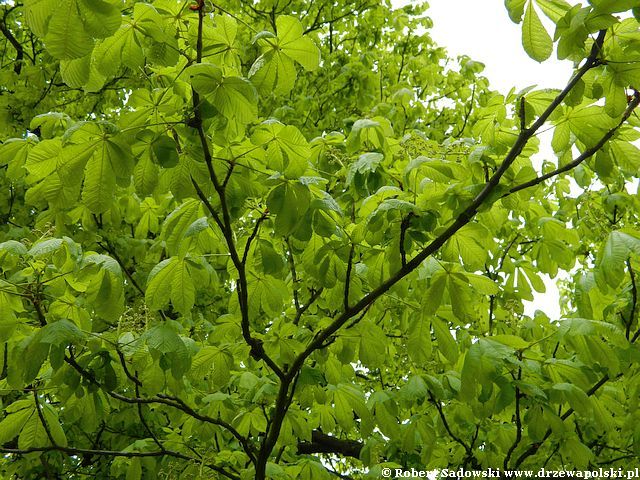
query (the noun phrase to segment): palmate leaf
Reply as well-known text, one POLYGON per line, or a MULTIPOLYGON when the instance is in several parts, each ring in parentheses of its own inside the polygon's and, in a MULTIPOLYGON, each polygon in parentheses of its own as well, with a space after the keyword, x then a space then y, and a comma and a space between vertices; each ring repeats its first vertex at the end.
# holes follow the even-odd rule
POLYGON ((195 285, 188 264, 187 260, 176 257, 172 257, 161 262, 150 272, 147 284, 147 288, 145 298, 150 307, 154 309, 161 309, 171 301, 175 310, 186 316, 190 315, 190 313, 195 301, 195 285))
POLYGON ((527 0, 505 0, 504 4, 509 14, 510 19, 515 23, 521 23, 524 12, 525 5, 527 0))
POLYGON ((419 365, 430 360, 432 355, 431 322, 419 315, 417 318, 412 318, 407 332, 408 337, 406 345, 409 356, 413 362, 419 365))
POLYGON ((640 233, 630 230, 628 231, 615 231, 610 233, 603 247, 599 253, 596 265, 596 281, 605 288, 607 284, 613 287, 618 286, 622 280, 624 273, 625 263, 631 254, 640 255, 640 233))
POLYGON ((115 139, 106 138, 96 145, 95 153, 87 163, 85 170, 85 179, 82 194, 83 201, 93 213, 102 213, 108 210, 111 206, 117 182, 124 184, 129 182, 129 175, 133 167, 130 149, 126 144, 115 139))
POLYGON ((25 406, 14 413, 10 413, 0 423, 0 444, 5 444, 19 435, 25 424, 29 421, 32 416, 37 415, 32 402, 29 406, 25 406))
POLYGON ((122 21, 119 8, 112 2, 101 0, 76 0, 82 21, 87 32, 94 37, 99 38, 105 38, 114 34, 120 26, 122 21))
POLYGON ((107 38, 97 45, 93 54, 93 64, 100 73, 107 77, 114 76, 123 65, 133 69, 143 66, 145 62, 145 54, 152 60, 164 65, 169 65, 177 63, 177 41, 167 28, 161 16, 153 5, 144 3, 135 3, 133 13, 133 18, 129 18, 113 35, 107 38), (153 50, 153 46, 169 46, 160 50, 153 50))
POLYGON ((359 358, 363 365, 372 368, 378 367, 383 365, 386 357, 387 344, 386 337, 383 330, 377 325, 371 322, 361 322, 360 327, 359 358))
POLYGON ((294 65, 294 61, 298 63, 306 70, 315 70, 320 64, 320 51, 311 39, 303 35, 302 25, 296 18, 288 16, 281 16, 276 19, 277 36, 275 38, 268 31, 257 35, 257 41, 266 51, 255 61, 250 70, 249 77, 260 93, 264 94, 270 92, 283 95, 288 93, 293 87, 297 75, 294 65))
POLYGON ((223 386, 230 377, 230 371, 233 366, 233 356, 228 348, 223 348, 216 346, 205 346, 193 357, 191 371, 194 376, 206 376, 212 380, 215 385, 223 386))
POLYGON ((257 95, 254 87, 248 80, 237 76, 224 76, 221 68, 217 65, 200 63, 189 67, 186 71, 190 78, 193 88, 202 95, 226 118, 246 123, 256 118, 257 114, 257 95))
POLYGON ((24 0, 25 17, 28 25, 33 32, 40 37, 44 37, 47 32, 47 27, 50 18, 53 12, 56 8, 58 4, 57 0, 24 0))
POLYGON ((266 146, 266 156, 268 160, 268 167, 276 171, 284 173, 286 177, 293 178, 298 178, 304 174, 308 167, 308 159, 310 155, 310 148, 308 143, 302 134, 296 127, 289 125, 285 125, 276 121, 267 121, 260 125, 255 131, 251 139, 254 144, 262 146, 266 146))
MULTIPOLYGON (((118 134, 117 130, 112 124, 104 123, 82 122, 69 129, 65 136, 65 143, 56 160, 57 172, 60 176, 63 187, 79 186, 82 181, 82 200, 92 213, 103 213, 111 208, 117 185, 126 186, 130 183, 130 177, 133 166, 133 160, 130 147, 118 134)), ((43 167, 38 169, 39 176, 43 173, 44 159, 40 160, 41 155, 36 155, 32 161, 42 163, 43 167)), ((50 156, 54 153, 55 144, 52 144, 50 156)))
POLYGON ((290 16, 279 16, 276 21, 278 44, 282 52, 303 66, 304 69, 310 71, 315 69, 319 66, 320 60, 320 51, 309 37, 303 36, 303 27, 299 20, 290 16))
POLYGON ((38 36, 43 37, 47 49, 52 56, 61 60, 69 60, 84 57, 92 51, 95 38, 103 38, 111 35, 119 28, 121 21, 120 10, 114 3, 103 0, 63 0, 57 1, 39 0, 30 0, 26 6, 28 23, 38 36))
POLYGON ((524 16, 522 31, 522 42, 524 49, 529 56, 536 61, 541 62, 549 58, 553 50, 553 43, 551 38, 542 23, 535 9, 533 0, 529 0, 524 16))
POLYGON ((559 22, 561 18, 563 18, 567 11, 571 10, 571 5, 564 0, 536 0, 536 3, 547 17, 555 23, 559 22))
POLYGON ((82 57, 91 51, 93 47, 93 39, 86 32, 78 11, 76 0, 61 0, 53 11, 47 27, 47 33, 44 38, 47 49, 54 57, 64 60, 82 57))
POLYGON ((449 363, 453 364, 457 361, 458 355, 458 348, 455 340, 449 328, 448 324, 439 318, 435 317, 431 321, 437 342, 437 350, 446 358, 449 363))
POLYGON ((60 423, 57 411, 48 403, 41 403, 42 413, 52 438, 56 445, 66 447, 67 445, 67 440, 66 435, 60 423))
POLYGON ((200 218, 202 218, 203 210, 200 202, 194 199, 189 199, 180 205, 168 215, 163 223, 161 237, 166 243, 166 248, 170 255, 174 255, 187 250, 191 244, 191 239, 187 237, 187 232, 190 226, 200 218))

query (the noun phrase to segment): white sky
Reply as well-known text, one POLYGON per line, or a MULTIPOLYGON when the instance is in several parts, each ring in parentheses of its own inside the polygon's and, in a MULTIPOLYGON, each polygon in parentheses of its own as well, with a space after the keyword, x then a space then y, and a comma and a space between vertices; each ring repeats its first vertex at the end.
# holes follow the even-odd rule
MULTIPOLYGON (((451 56, 466 54, 473 59, 485 64, 484 74, 490 81, 491 87, 505 94, 514 86, 519 90, 530 85, 552 88, 562 88, 570 77, 573 65, 571 61, 558 61, 554 54, 547 62, 539 63, 529 58, 523 50, 521 42, 521 25, 514 24, 508 16, 503 0, 430 0, 427 15, 433 19, 434 25, 430 33, 438 45, 445 46, 451 56)), ((545 22, 551 35, 554 35, 549 23, 545 22)), ((540 14, 542 21, 547 20, 540 14)))
MULTIPOLYGON (((432 18, 434 25, 430 33, 438 45, 446 47, 450 56, 466 55, 485 64, 483 75, 489 79, 491 87, 506 95, 513 86, 520 90, 531 85, 536 85, 540 88, 563 88, 571 76, 573 65, 571 61, 558 61, 554 53, 550 59, 543 63, 539 63, 529 58, 524 51, 521 42, 521 25, 514 24, 510 19, 502 0, 430 0, 427 15, 432 18)), ((546 294, 535 294, 534 302, 525 302, 525 313, 532 316, 537 308, 543 311, 553 320, 560 318, 559 293, 554 281, 545 276, 546 294)), ((553 36, 552 26, 540 15, 549 32, 553 36)), ((411 1, 403 1, 394 0, 394 4, 405 4, 411 1)))

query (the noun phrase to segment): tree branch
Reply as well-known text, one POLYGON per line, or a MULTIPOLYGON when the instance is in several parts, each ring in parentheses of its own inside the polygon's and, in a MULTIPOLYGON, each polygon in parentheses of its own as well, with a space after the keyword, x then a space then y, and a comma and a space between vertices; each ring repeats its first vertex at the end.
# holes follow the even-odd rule
POLYGON ((40 421, 46 433, 47 437, 52 445, 55 446, 57 445, 53 437, 50 429, 47 423, 43 413, 42 408, 39 402, 38 397, 37 388, 33 388, 33 395, 37 413, 40 421))
POLYGON ((269 456, 277 441, 288 406, 287 401, 290 386, 307 359, 312 353, 326 345, 326 341, 332 336, 352 318, 367 308, 378 298, 383 295, 393 286, 413 271, 427 258, 436 252, 457 232, 474 218, 478 209, 491 195, 506 172, 521 153, 526 145, 574 87, 589 70, 600 64, 598 57, 607 31, 602 30, 599 34, 584 65, 578 70, 565 87, 531 126, 519 133, 514 143, 500 166, 486 183, 482 190, 449 227, 402 267, 393 275, 351 307, 346 308, 330 325, 318 332, 307 346, 295 359, 281 380, 271 424, 260 450, 256 467, 256 479, 261 480, 266 477, 264 471, 269 456))
POLYGON ((268 214, 268 209, 265 210, 261 215, 256 221, 252 232, 246 242, 244 251, 241 263, 246 266, 246 260, 252 243, 256 237, 258 233, 261 223, 267 218, 268 214))
POLYGON ((415 269, 427 258, 436 252, 459 230, 466 225, 475 217, 477 210, 493 192, 508 169, 518 157, 526 145, 574 87, 589 70, 600 64, 598 57, 605 35, 606 31, 601 31, 585 63, 533 124, 531 127, 520 132, 511 148, 500 166, 485 185, 481 191, 468 206, 449 227, 387 280, 339 316, 327 327, 316 335, 304 351, 299 354, 288 372, 290 376, 297 370, 301 368, 306 358, 323 345, 325 341, 344 325, 351 318, 356 315, 415 269))
POLYGON ((640 92, 634 90, 634 94, 618 124, 607 132, 593 147, 587 149, 575 159, 571 162, 550 172, 511 188, 503 197, 531 187, 540 184, 548 179, 571 170, 576 167, 599 151, 627 121, 635 109, 640 103, 640 92))
POLYGON ((144 291, 133 277, 131 272, 129 272, 124 263, 117 253, 114 248, 108 240, 106 243, 98 242, 96 243, 106 251, 114 258, 121 268, 131 283, 140 294, 144 296, 145 292, 144 291))
MULTIPOLYGON (((32 447, 24 449, 4 448, 0 447, 0 453, 9 454, 25 455, 30 453, 39 452, 59 451, 71 455, 91 455, 132 458, 141 457, 154 457, 171 456, 185 460, 201 463, 196 459, 176 451, 166 450, 147 452, 142 452, 132 451, 130 452, 98 449, 86 449, 69 447, 65 447, 58 445, 43 447, 32 447)), ((203 464, 208 468, 232 480, 240 480, 239 476, 230 473, 218 466, 210 464, 203 464)))
POLYGON ((447 420, 441 405, 439 401, 434 398, 433 394, 429 390, 429 395, 431 403, 435 406, 439 414, 441 420, 445 429, 450 437, 457 443, 463 447, 467 455, 471 455, 471 447, 468 445, 461 439, 453 433, 447 420))
POLYGON ((90 382, 102 388, 104 392, 111 397, 122 402, 132 404, 163 404, 179 410, 188 415, 196 419, 210 424, 219 426, 226 430, 239 441, 248 457, 253 462, 255 459, 253 448, 246 438, 241 435, 238 431, 225 421, 207 416, 197 412, 181 399, 177 397, 162 394, 152 397, 146 398, 134 397, 128 397, 117 392, 105 389, 97 380, 93 374, 85 369, 77 362, 73 356, 65 356, 65 362, 77 371, 84 378, 90 382))
MULTIPOLYGON (((522 395, 519 387, 516 387, 515 392, 515 410, 516 432, 516 437, 513 443, 507 452, 504 460, 503 467, 506 471, 508 468, 508 464, 514 451, 520 443, 522 439, 522 423, 520 407, 521 399, 522 395)), ((521 366, 518 370, 517 380, 521 380, 522 374, 522 370, 521 366)))
POLYGON ((349 298, 350 292, 351 278, 353 266, 353 260, 355 247, 353 243, 351 243, 348 260, 346 272, 344 292, 344 300, 343 302, 345 311, 349 309, 349 298))
POLYGON ((13 34, 8 27, 6 23, 6 20, 9 14, 15 7, 5 9, 3 17, 0 21, 0 31, 11 44, 16 51, 16 58, 14 66, 14 72, 18 75, 20 75, 22 67, 23 60, 25 56, 25 52, 22 45, 13 34))
MULTIPOLYGON (((630 335, 631 328, 633 324, 635 317, 635 313, 637 305, 637 286, 635 280, 635 273, 632 267, 631 263, 630 258, 627 258, 626 262, 630 276, 631 284, 632 302, 631 309, 628 320, 627 319, 625 330, 626 338, 629 339, 630 335)), ((633 343, 637 338, 640 334, 640 330, 633 336, 633 343)))
POLYGON ((361 451, 364 445, 360 442, 352 440, 345 440, 325 434, 317 430, 312 431, 311 441, 298 443, 298 454, 308 454, 323 453, 350 457, 358 459, 361 451))
MULTIPOLYGON (((514 466, 516 469, 529 457, 537 452, 540 447, 552 434, 552 430, 550 427, 539 442, 531 444, 518 458, 514 466)), ((605 384, 610 380, 610 376, 605 375, 585 393, 589 397, 593 395, 605 384)), ((564 421, 574 413, 574 408, 570 408, 560 417, 564 421)), ((619 374, 617 378, 618 378, 623 374, 619 374)))
POLYGON ((321 295, 323 291, 323 287, 321 287, 317 290, 312 289, 310 297, 307 303, 303 305, 297 310, 296 315, 293 321, 294 325, 298 325, 300 320, 302 316, 312 305, 321 295))
MULTIPOLYGON (((196 181, 192 178, 192 182, 199 197, 203 202, 220 228, 228 248, 231 259, 238 273, 237 286, 237 293, 241 316, 241 326, 243 338, 250 348, 250 354, 254 359, 264 361, 279 378, 283 378, 284 374, 280 368, 266 352, 260 340, 253 337, 251 333, 248 303, 248 285, 244 263, 239 256, 235 243, 233 229, 224 187, 220 182, 213 166, 213 159, 203 123, 200 98, 198 92, 192 87, 192 98, 194 117, 190 124, 197 132, 203 151, 204 160, 212 183, 220 201, 222 220, 218 216, 196 181)), ((202 63, 204 17, 206 16, 204 9, 204 0, 199 0, 197 37, 196 46, 196 63, 202 63)))

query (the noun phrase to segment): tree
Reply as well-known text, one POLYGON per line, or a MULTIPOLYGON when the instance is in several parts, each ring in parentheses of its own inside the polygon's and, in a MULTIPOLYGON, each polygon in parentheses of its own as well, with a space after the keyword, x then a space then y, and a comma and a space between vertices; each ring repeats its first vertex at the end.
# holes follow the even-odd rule
POLYGON ((563 89, 492 92, 479 64, 464 56, 453 60, 429 38, 425 4, 393 9, 387 1, 243 1, 24 0, 2 2, 1 125, 0 327, 1 467, 4 477, 53 478, 379 478, 381 468, 562 468, 629 467, 640 454, 638 279, 640 256, 639 199, 635 192, 640 164, 639 137, 640 33, 636 0, 593 0, 585 7, 558 0, 506 0, 510 20, 522 24, 523 45, 530 57, 542 62, 553 53, 575 62, 576 70, 563 89), (544 290, 543 274, 555 277, 563 271, 563 319, 524 315, 523 301, 544 290), (540 132, 553 130, 553 156, 536 165, 540 132), (540 20, 540 12, 556 25, 553 40, 540 20))

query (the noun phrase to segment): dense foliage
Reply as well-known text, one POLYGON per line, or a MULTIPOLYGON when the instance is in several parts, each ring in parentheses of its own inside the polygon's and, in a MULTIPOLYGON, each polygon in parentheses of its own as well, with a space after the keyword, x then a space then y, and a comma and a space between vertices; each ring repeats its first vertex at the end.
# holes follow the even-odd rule
POLYGON ((426 5, 393 9, 387 1, 209 0, 5 0, 1 6, 0 137, 0 394, 3 410, 0 426, 3 478, 196 478, 265 479, 379 478, 381 467, 554 468, 629 467, 640 454, 640 363, 637 283, 640 266, 640 201, 635 191, 640 167, 639 132, 640 33, 635 0, 594 0, 574 7, 563 0, 507 0, 505 17, 522 24, 523 49, 537 61, 552 55, 575 61, 576 71, 562 90, 532 88, 503 95, 490 90, 481 65, 464 56, 454 60, 430 40, 426 5), (523 301, 544 290, 543 275, 555 276, 564 271, 562 319, 524 315, 523 301), (541 132, 550 130, 554 155, 535 163, 541 132), (542 24, 542 13, 556 26, 552 38, 542 24))

